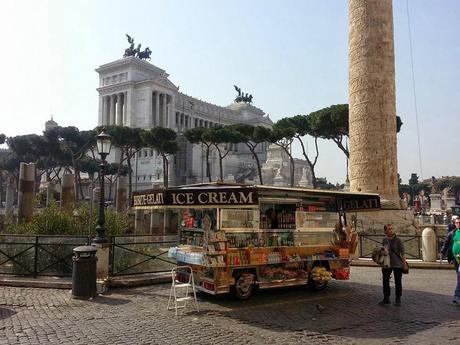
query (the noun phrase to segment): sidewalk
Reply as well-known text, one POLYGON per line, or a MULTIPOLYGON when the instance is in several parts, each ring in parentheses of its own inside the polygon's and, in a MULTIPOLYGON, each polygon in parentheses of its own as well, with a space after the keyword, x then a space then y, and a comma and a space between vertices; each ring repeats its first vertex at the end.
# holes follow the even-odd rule
MULTIPOLYGON (((72 277, 55 277, 41 276, 36 278, 8 275, 0 275, 0 286, 8 286, 36 288, 72 289, 72 277)), ((109 277, 109 287, 114 288, 132 287, 165 283, 170 283, 170 272, 163 272, 161 273, 154 273, 148 274, 113 277, 109 277)), ((438 269, 442 270, 449 269, 453 269, 453 265, 443 261, 443 263, 438 262, 424 262, 420 260, 413 260, 409 259, 410 269, 438 269)), ((352 266, 379 267, 371 259, 365 258, 359 258, 352 261, 352 266)))
MULTIPOLYGON (((452 269, 454 268, 453 264, 449 264, 444 259, 441 264, 438 259, 436 262, 425 262, 421 260, 415 259, 408 259, 408 261, 410 268, 419 269, 452 269)), ((359 258, 358 259, 354 259, 350 265, 355 266, 380 267, 369 258, 359 258)))

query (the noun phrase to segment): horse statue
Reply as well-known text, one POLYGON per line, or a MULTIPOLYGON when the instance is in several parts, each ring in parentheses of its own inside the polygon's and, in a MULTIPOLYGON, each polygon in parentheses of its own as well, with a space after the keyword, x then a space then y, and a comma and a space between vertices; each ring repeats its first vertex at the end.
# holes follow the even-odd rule
POLYGON ((125 48, 125 52, 123 56, 124 57, 135 56, 136 52, 136 49, 134 47, 134 38, 130 37, 127 33, 126 35, 129 43, 130 43, 130 47, 126 49, 125 48))
POLYGON ((146 49, 137 53, 137 57, 142 60, 142 59, 149 60, 150 60, 151 51, 148 46, 146 49))
POLYGON ((237 87, 239 86, 233 85, 235 89, 238 93, 238 95, 235 99, 234 102, 238 103, 243 101, 243 97, 241 92, 241 88, 237 87))

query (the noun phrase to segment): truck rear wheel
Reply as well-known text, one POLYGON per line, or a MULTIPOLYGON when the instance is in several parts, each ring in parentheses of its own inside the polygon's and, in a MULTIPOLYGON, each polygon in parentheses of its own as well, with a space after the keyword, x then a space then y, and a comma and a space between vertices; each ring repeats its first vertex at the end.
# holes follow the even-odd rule
POLYGON ((308 282, 308 286, 311 290, 316 291, 321 291, 325 289, 327 287, 328 281, 322 280, 316 280, 310 279, 308 282))
POLYGON ((234 298, 238 300, 245 300, 249 299, 252 295, 254 290, 254 281, 253 277, 255 277, 251 274, 241 274, 235 278, 235 285, 231 287, 231 292, 234 298))

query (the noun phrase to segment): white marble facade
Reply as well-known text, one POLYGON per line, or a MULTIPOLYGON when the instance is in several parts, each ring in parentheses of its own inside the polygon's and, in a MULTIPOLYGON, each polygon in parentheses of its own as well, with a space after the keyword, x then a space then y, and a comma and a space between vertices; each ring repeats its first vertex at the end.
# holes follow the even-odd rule
MULTIPOLYGON (((189 128, 244 123, 271 127, 272 122, 262 110, 252 105, 244 103, 234 103, 226 107, 218 106, 195 98, 179 92, 179 88, 168 79, 169 75, 166 71, 136 57, 127 57, 103 65, 95 70, 99 73, 99 108, 98 125, 121 125, 146 129, 158 126, 171 128, 180 133, 189 128)), ((170 185, 177 185, 207 181, 204 156, 201 146, 192 145, 179 136, 181 143, 181 151, 171 158, 170 185)), ((146 148, 141 150, 133 161, 134 179, 135 189, 144 189, 162 183, 162 166, 161 159, 153 150, 146 148)), ((257 180, 255 161, 244 144, 237 144, 224 161, 224 176, 233 176, 239 182, 246 180, 257 180)), ((219 169, 216 152, 211 152, 211 175, 215 182, 219 169)), ((267 144, 259 145, 261 163, 266 160, 267 144)))

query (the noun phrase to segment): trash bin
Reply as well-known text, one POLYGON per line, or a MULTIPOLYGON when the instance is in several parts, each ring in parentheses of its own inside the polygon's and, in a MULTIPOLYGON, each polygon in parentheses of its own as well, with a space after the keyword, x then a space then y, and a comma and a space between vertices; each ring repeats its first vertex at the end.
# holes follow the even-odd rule
POLYGON ((92 246, 81 246, 73 249, 72 293, 72 297, 79 299, 88 299, 94 297, 96 294, 96 267, 97 259, 96 255, 97 249, 92 246))

